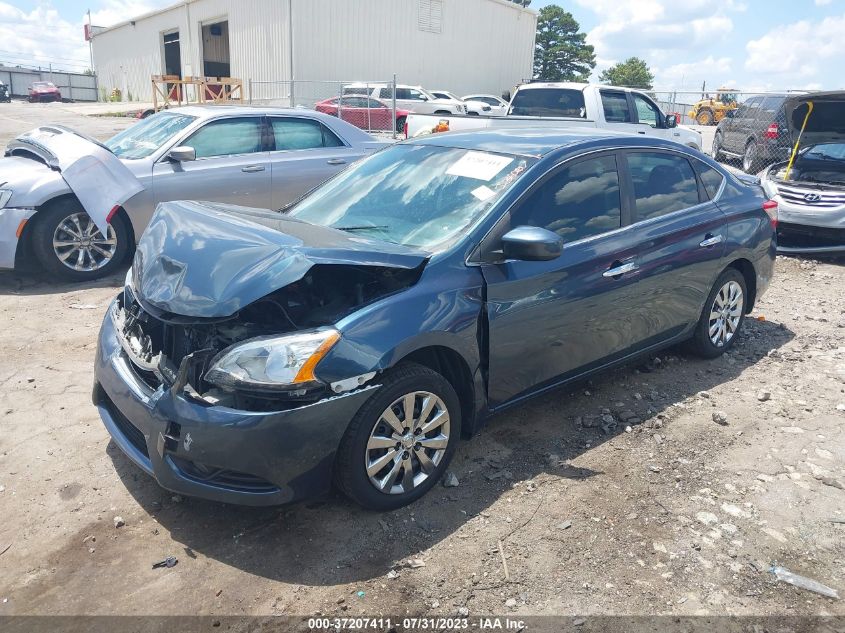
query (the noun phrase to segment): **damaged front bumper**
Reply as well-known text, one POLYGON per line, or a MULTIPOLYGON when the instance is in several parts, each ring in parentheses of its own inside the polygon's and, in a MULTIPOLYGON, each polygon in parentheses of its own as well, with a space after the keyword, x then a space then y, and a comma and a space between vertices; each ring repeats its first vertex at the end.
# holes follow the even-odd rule
POLYGON ((279 411, 246 411, 199 402, 164 384, 154 389, 144 380, 120 343, 109 309, 101 328, 96 361, 93 400, 107 429, 117 445, 135 464, 154 477, 162 487, 175 492, 217 501, 249 505, 277 505, 325 493, 330 487, 335 452, 351 419, 377 386, 373 385, 339 395, 279 411))

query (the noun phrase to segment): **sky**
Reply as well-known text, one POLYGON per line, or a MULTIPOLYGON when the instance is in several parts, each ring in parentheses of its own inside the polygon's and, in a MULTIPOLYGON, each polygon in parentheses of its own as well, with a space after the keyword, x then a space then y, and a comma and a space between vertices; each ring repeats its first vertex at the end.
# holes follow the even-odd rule
MULTIPOLYGON (((533 0, 530 8, 537 9, 556 3, 572 13, 596 51, 597 65, 592 79, 597 79, 602 69, 633 55, 645 59, 655 76, 655 90, 699 91, 704 81, 711 90, 723 84, 744 91, 798 89, 845 89, 845 0, 533 0)), ((88 48, 81 35, 86 9, 90 9, 94 25, 106 26, 175 3, 170 0, 0 0, 0 62, 46 67, 51 63, 66 69, 82 71, 89 67, 88 48)))

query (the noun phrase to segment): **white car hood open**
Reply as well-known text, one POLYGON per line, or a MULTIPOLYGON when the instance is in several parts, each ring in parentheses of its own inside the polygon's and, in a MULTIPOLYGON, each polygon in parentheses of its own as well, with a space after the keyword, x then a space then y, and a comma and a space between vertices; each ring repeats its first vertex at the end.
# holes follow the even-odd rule
POLYGON ((827 143, 839 143, 845 140, 845 91, 831 91, 802 94, 790 97, 785 104, 789 129, 793 143, 797 138, 803 127, 801 135, 801 147, 827 143), (812 102, 813 108, 808 117, 808 102, 812 102))
POLYGON ((62 177, 77 197, 85 210, 100 230, 106 234, 109 216, 114 208, 122 205, 130 198, 142 190, 143 186, 125 165, 104 146, 69 129, 61 126, 43 126, 19 136, 7 146, 7 154, 15 155, 25 151, 36 154, 52 169, 59 171, 62 177))

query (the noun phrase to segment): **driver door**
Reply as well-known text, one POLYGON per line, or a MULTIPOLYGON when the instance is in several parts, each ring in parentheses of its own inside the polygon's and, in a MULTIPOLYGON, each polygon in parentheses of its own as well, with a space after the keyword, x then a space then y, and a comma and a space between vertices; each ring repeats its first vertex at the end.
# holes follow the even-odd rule
POLYGON ((566 163, 546 177, 512 210, 482 247, 490 256, 481 268, 488 287, 486 308, 489 327, 489 362, 488 395, 493 408, 606 363, 611 357, 623 355, 641 336, 632 330, 627 318, 645 300, 637 290, 638 244, 632 243, 625 227, 630 216, 629 202, 621 196, 616 153, 609 152, 566 163), (553 261, 503 261, 495 256, 502 235, 512 228, 524 225, 542 227, 560 234, 564 241, 562 255, 553 261))
POLYGON ((221 118, 209 121, 179 144, 192 147, 196 150, 196 160, 175 162, 164 157, 153 166, 153 193, 156 202, 185 199, 218 202, 265 208, 271 205, 271 181, 270 154, 266 147, 265 117, 259 115, 221 118))

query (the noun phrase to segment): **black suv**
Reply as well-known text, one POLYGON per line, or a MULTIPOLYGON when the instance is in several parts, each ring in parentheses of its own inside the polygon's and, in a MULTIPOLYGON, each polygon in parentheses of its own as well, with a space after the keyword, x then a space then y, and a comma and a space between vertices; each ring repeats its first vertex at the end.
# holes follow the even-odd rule
POLYGON ((715 160, 722 161, 726 158, 741 158, 743 171, 754 175, 771 163, 788 159, 791 147, 791 142, 783 106, 789 94, 771 94, 752 97, 743 102, 736 110, 730 111, 719 123, 715 133, 712 150, 712 155, 715 160))

